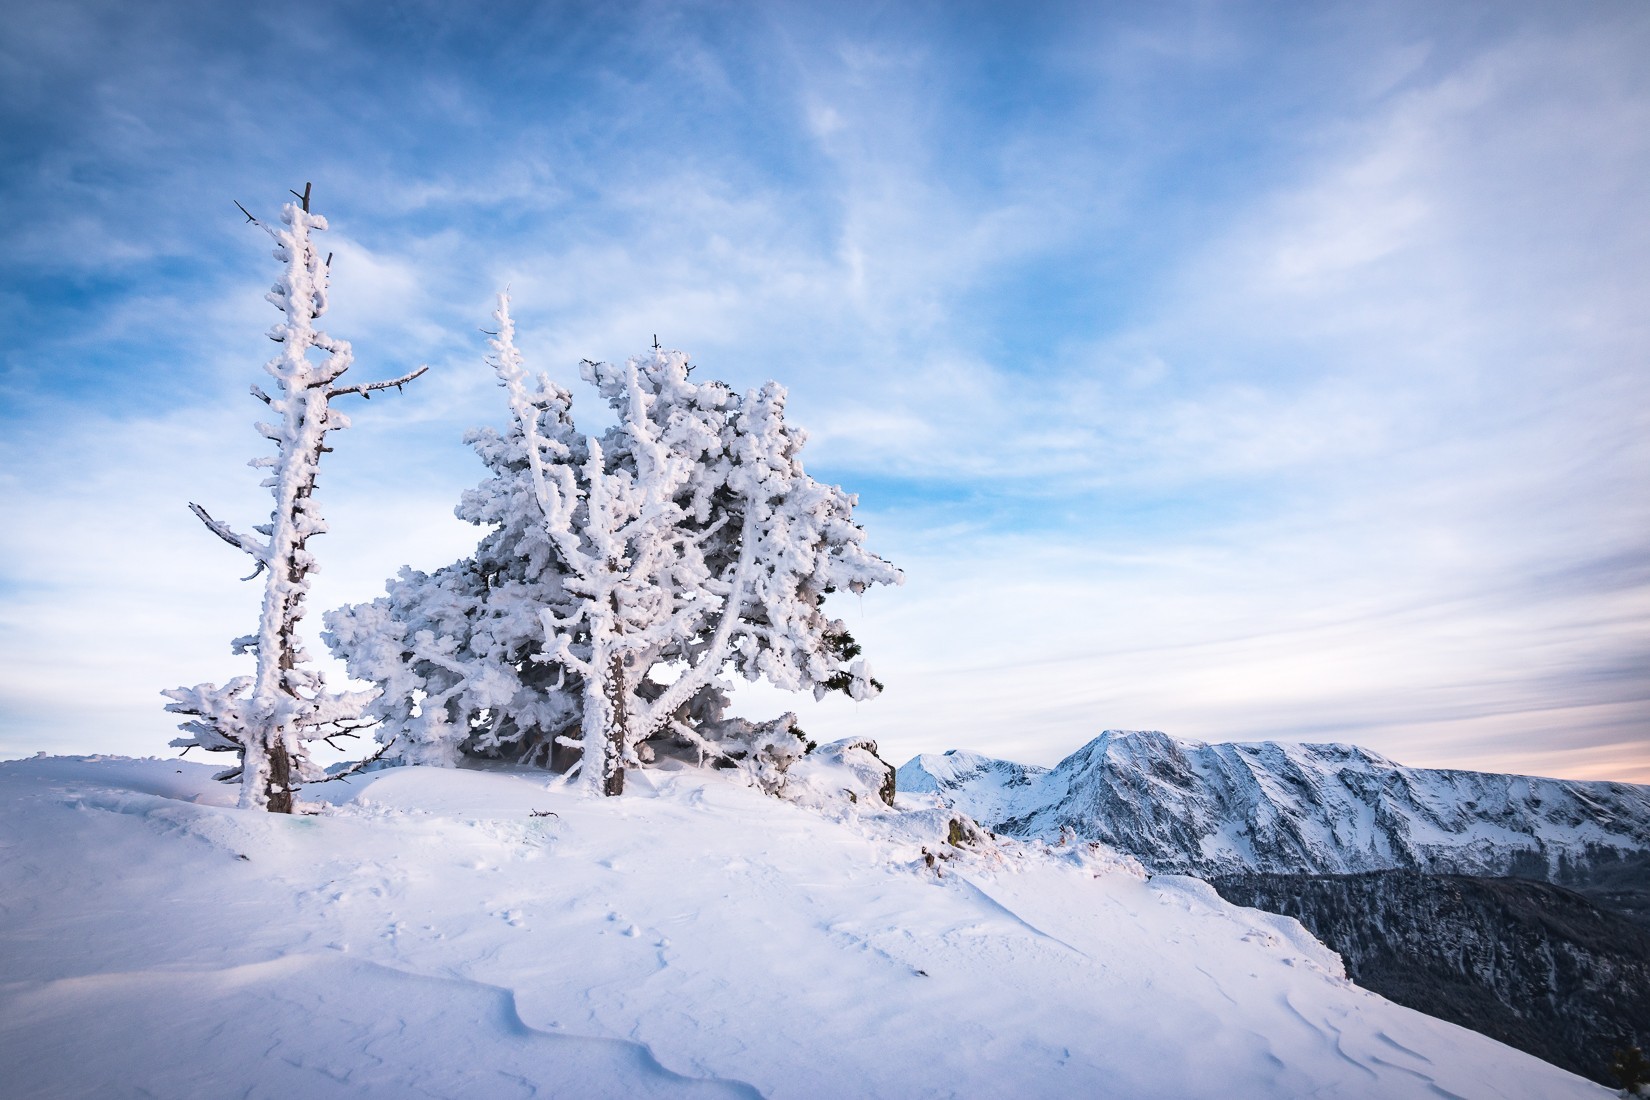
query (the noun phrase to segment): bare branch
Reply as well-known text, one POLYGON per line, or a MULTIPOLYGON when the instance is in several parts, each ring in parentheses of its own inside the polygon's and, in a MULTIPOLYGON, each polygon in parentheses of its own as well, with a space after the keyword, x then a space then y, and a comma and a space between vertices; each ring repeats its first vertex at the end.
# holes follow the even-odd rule
MULTIPOLYGON (((259 220, 253 215, 241 204, 236 200, 232 200, 236 206, 246 218, 248 223, 253 224, 264 230, 271 238, 279 241, 279 234, 275 229, 259 220)), ((280 338, 275 338, 278 343, 280 338)))
MULTIPOLYGON (((266 564, 268 549, 258 541, 236 533, 225 524, 211 517, 207 511, 197 504, 190 502, 188 506, 210 531, 229 544, 247 553, 257 561, 260 571, 266 564)), ((258 575, 256 570, 252 576, 258 575)))
POLYGON ((530 811, 529 816, 533 818, 542 818, 546 817, 559 819, 559 815, 553 811, 543 811, 534 809, 530 811))
POLYGON ((310 211, 311 182, 306 182, 305 191, 301 194, 294 190, 289 190, 295 197, 299 198, 302 204, 302 208, 306 213, 310 211))
POLYGON ((376 752, 346 769, 322 779, 310 781, 304 785, 314 785, 343 779, 358 773, 371 764, 377 762, 395 743, 399 736, 397 733, 376 752))
POLYGON ((399 391, 402 386, 427 372, 428 366, 421 367, 396 379, 358 385, 332 388, 327 391, 327 400, 347 394, 357 393, 370 400, 370 392, 394 387, 399 391))

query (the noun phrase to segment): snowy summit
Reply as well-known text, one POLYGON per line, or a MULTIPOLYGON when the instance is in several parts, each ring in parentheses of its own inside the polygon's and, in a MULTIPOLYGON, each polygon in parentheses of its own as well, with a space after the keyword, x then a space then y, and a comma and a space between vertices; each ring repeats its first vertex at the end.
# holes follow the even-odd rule
POLYGON ((623 799, 589 799, 543 772, 494 767, 388 769, 305 790, 328 800, 316 816, 246 813, 206 766, 170 760, 48 757, 0 763, 0 878, 7 901, 0 1039, 9 1096, 509 1097, 513 1096, 1022 1097, 1606 1097, 1605 1089, 1476 1034, 1392 1004, 1347 982, 1338 959, 1289 919, 1229 905, 1196 879, 1147 876, 1138 863, 1098 844, 993 839, 928 795, 900 795, 890 809, 855 764, 865 749, 827 745, 793 768, 799 804, 747 786, 742 773, 668 764, 635 774, 623 799))

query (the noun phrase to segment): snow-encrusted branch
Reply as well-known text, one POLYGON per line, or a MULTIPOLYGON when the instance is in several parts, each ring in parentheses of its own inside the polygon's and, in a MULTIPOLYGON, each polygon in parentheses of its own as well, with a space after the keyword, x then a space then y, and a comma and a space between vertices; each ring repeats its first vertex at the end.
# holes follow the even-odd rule
POLYGON ((370 392, 394 388, 399 390, 406 384, 427 372, 429 366, 422 366, 398 378, 365 384, 330 388, 327 393, 327 399, 331 399, 348 394, 358 394, 370 400, 370 392))
POLYGON ((715 655, 713 659, 702 658, 686 673, 677 679, 645 712, 645 720, 655 727, 720 673, 730 640, 738 623, 741 597, 753 567, 758 541, 755 536, 756 512, 747 507, 738 557, 731 579, 727 584, 715 630, 705 648, 706 655, 715 655))
POLYGON ((228 525, 215 519, 201 505, 191 502, 187 506, 210 531, 227 543, 245 552, 254 558, 257 568, 251 576, 255 576, 267 566, 269 550, 268 545, 233 531, 228 525))

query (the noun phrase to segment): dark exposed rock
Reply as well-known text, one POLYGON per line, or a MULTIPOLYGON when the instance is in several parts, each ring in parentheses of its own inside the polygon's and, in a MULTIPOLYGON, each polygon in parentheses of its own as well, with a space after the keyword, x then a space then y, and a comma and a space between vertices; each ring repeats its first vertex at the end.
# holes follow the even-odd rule
POLYGON ((954 847, 980 847, 986 845, 989 839, 989 834, 967 815, 959 813, 952 816, 947 825, 947 843, 954 847))

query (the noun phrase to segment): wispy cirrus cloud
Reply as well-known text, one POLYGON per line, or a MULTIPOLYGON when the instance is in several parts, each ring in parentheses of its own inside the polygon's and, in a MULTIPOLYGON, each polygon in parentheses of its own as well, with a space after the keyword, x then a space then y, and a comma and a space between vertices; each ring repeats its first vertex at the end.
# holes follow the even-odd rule
POLYGON ((155 745, 154 689, 222 668, 221 639, 243 631, 228 552, 191 527, 182 498, 255 502, 241 393, 268 352, 258 240, 227 199, 270 213, 284 186, 315 178, 336 240, 334 327, 374 377, 430 361, 433 373, 404 397, 363 407, 329 474, 325 603, 367 598, 403 560, 429 567, 461 552, 469 534, 447 516, 459 489, 480 474, 456 436, 499 410, 480 352, 493 292, 511 286, 531 360, 572 384, 578 357, 620 357, 661 336, 738 386, 784 380, 814 469, 863 493, 872 546, 909 569, 909 586, 842 607, 891 689, 874 705, 823 704, 803 716, 813 733, 868 732, 896 752, 966 746, 1049 761, 1104 726, 1155 726, 1194 736, 1340 737, 1416 762, 1644 776, 1645 560, 1649 227, 1634 196, 1650 164, 1650 86, 1639 63, 1650 26, 1634 4, 1603 4, 1582 15, 1508 5, 1477 11, 1334 5, 1285 16, 1268 6, 1084 11, 769 7, 750 18, 689 7, 525 10, 455 18, 436 9, 305 8, 283 21, 165 6, 124 13, 89 5, 26 10, 3 70, 17 165, 0 194, 34 215, 16 229, 0 292, 17 341, 5 354, 7 506, 30 519, 2 544, 9 617, 0 631, 7 697, 32 700, 5 734, 20 752, 73 681, 104 683, 102 700, 53 726, 80 747, 117 719, 155 745), (144 645, 111 643, 110 616, 154 630, 144 645))

